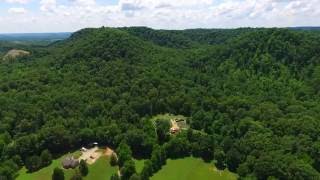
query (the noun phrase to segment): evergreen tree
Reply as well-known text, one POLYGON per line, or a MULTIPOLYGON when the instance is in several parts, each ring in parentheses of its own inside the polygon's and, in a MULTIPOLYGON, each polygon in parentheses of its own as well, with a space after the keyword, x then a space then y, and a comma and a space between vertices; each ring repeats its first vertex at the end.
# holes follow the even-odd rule
POLYGON ((27 169, 29 172, 33 172, 40 169, 41 167, 41 160, 39 156, 32 156, 28 158, 27 159, 25 165, 27 169))
POLYGON ((135 164, 133 160, 129 160, 125 162, 123 167, 122 167, 120 171, 121 173, 121 179, 124 180, 129 180, 131 176, 135 173, 136 173, 135 164))
POLYGON ((75 173, 71 178, 71 180, 82 180, 83 179, 82 176, 81 171, 80 173, 77 169, 75 172, 75 173))
POLYGON ((144 167, 143 168, 140 177, 141 175, 141 180, 149 180, 149 179, 153 174, 153 169, 152 162, 150 160, 146 160, 144 163, 144 167))
POLYGON ((89 172, 89 170, 87 164, 84 160, 81 160, 79 166, 79 170, 82 176, 87 176, 89 172))
POLYGON ((44 167, 50 165, 52 161, 52 157, 51 153, 47 150, 43 150, 40 156, 42 166, 44 167))
POLYGON ((52 180, 64 180, 65 179, 63 170, 59 168, 55 168, 52 175, 52 180))
POLYGON ((216 164, 215 164, 218 169, 223 170, 225 169, 226 165, 225 161, 226 159, 224 151, 220 149, 216 149, 218 150, 215 150, 214 155, 216 162, 216 164))
POLYGON ((125 162, 131 160, 132 158, 132 152, 129 146, 124 142, 122 142, 119 146, 117 150, 118 160, 118 164, 121 168, 123 166, 125 162))

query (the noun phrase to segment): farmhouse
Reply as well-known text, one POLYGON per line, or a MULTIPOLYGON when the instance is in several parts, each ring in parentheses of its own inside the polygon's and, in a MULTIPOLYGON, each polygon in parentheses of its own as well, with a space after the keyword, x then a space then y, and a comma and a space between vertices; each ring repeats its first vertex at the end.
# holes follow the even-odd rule
POLYGON ((66 157, 62 162, 62 166, 66 169, 70 169, 70 168, 74 169, 75 168, 79 165, 79 161, 76 159, 73 158, 75 157, 66 157))

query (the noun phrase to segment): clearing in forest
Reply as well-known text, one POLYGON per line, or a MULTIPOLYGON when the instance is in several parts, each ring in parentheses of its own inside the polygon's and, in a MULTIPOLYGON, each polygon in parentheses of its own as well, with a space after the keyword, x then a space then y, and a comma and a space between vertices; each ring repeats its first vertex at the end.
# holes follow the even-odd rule
MULTIPOLYGON (((110 179, 110 178, 113 174, 117 172, 118 168, 119 167, 112 167, 109 162, 110 160, 110 156, 113 152, 113 150, 109 148, 99 149, 95 149, 95 151, 90 151, 92 155, 99 154, 101 155, 95 159, 94 163, 88 165, 89 171, 89 172, 88 176, 84 177, 84 180, 101 180, 110 179)), ((47 167, 43 168, 38 171, 31 173, 27 173, 27 172, 26 168, 22 168, 18 173, 18 177, 15 179, 20 180, 51 180, 51 178, 54 168, 58 167, 62 168, 61 162, 67 157, 72 156, 79 159, 84 157, 88 157, 88 155, 83 155, 84 152, 77 151, 75 152, 66 154, 63 156, 57 159, 53 160, 53 162, 47 167)), ((65 179, 68 180, 73 176, 77 168, 75 169, 63 169, 65 175, 65 179)))
POLYGON ((180 115, 165 114, 162 114, 155 116, 150 120, 155 124, 156 120, 167 121, 171 124, 170 131, 171 134, 175 134, 181 131, 181 130, 185 130, 188 129, 187 121, 187 117, 180 115))
POLYGON ((82 152, 82 154, 79 158, 79 160, 84 160, 90 165, 96 162, 96 160, 100 158, 102 156, 102 152, 101 151, 100 152, 98 147, 93 147, 95 148, 87 149, 87 150, 82 152))
POLYGON ((227 170, 219 171, 221 170, 216 170, 215 166, 211 163, 205 163, 203 160, 191 157, 180 159, 174 160, 170 160, 172 159, 167 160, 167 164, 158 172, 152 177, 151 176, 151 180, 164 180, 162 179, 171 180, 199 180, 235 180, 237 179, 237 175, 227 170))
POLYGON ((7 53, 3 58, 3 60, 11 59, 15 59, 16 58, 30 55, 30 52, 22 50, 13 49, 13 50, 8 51, 7 53))

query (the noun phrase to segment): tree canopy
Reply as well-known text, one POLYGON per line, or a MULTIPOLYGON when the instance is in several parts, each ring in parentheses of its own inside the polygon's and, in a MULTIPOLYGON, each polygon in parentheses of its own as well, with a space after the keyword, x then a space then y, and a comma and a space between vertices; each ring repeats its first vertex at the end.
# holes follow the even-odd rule
MULTIPOLYGON (((20 166, 25 165, 31 172, 50 164, 53 157, 95 141, 117 149, 118 163, 126 179, 146 179, 161 168, 167 158, 178 158, 192 155, 210 161, 214 159, 218 168, 227 168, 243 177, 290 179, 319 179, 320 163, 319 155, 320 151, 320 33, 316 31, 310 31, 286 29, 253 29, 249 28, 235 29, 201 29, 177 31, 155 30, 142 27, 132 28, 108 28, 84 29, 75 33, 69 38, 44 47, 23 45, 16 47, 31 52, 31 56, 18 58, 12 61, 0 61, 0 178, 13 179, 20 166), (173 136, 167 132, 171 125, 161 121, 154 123, 150 120, 154 115, 169 113, 188 117, 189 131, 173 136), (150 159, 146 164, 142 174, 136 174, 135 168, 132 162, 133 157, 150 159)), ((0 43, 0 56, 13 46, 4 43, 0 43)))

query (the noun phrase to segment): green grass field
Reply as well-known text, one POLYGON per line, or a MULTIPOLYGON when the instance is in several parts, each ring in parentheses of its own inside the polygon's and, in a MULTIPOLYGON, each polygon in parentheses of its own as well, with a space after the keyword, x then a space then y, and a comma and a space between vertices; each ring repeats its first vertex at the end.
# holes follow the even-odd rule
POLYGON ((109 160, 110 159, 105 156, 104 156, 99 159, 93 164, 89 166, 89 174, 84 178, 82 179, 87 180, 109 180, 112 175, 117 172, 118 169, 119 168, 110 166, 109 160))
MULTIPOLYGON (((67 154, 55 160, 53 160, 51 165, 40 170, 32 173, 27 173, 27 172, 26 168, 23 168, 19 171, 18 176, 16 179, 17 180, 50 180, 51 178, 52 173, 54 169, 54 168, 59 167, 61 168, 62 167, 61 162, 68 154, 67 154)), ((64 170, 65 175, 65 179, 70 179, 72 176, 74 172, 74 170, 64 170)), ((72 153, 75 157, 79 157, 80 152, 78 151, 73 153, 72 153)))
POLYGON ((185 117, 181 115, 176 115, 170 114, 166 113, 168 114, 161 114, 154 116, 150 119, 153 124, 155 125, 155 122, 158 120, 166 121, 170 123, 171 125, 171 119, 182 119, 186 121, 181 122, 177 122, 178 126, 182 129, 188 129, 189 127, 186 123, 187 117, 185 117))
MULTIPOLYGON (((226 170, 224 171, 217 171, 212 163, 206 163, 199 159, 190 157, 182 159, 174 160, 167 160, 167 164, 157 173, 150 180, 192 180, 198 179, 205 180, 236 180, 238 176, 226 170)), ((85 180, 104 180, 109 179, 113 174, 117 172, 118 168, 110 166, 108 157, 103 156, 99 159, 93 164, 89 166, 89 172, 88 176, 83 178, 85 180)), ((51 176, 54 168, 57 167, 61 167, 61 160, 68 155, 64 155, 64 156, 60 158, 53 161, 51 165, 36 172, 32 173, 27 173, 27 170, 24 168, 20 170, 18 175, 17 180, 51 180, 51 176)), ((140 173, 143 168, 145 160, 134 160, 135 162, 137 172, 140 173)), ((65 174, 65 179, 69 180, 75 172, 75 170, 64 170, 65 174)), ((72 154, 75 156, 79 155, 79 151, 72 154)))
POLYGON ((217 171, 213 164, 204 162, 200 159, 190 157, 188 158, 181 159, 175 160, 167 160, 167 164, 157 173, 150 179, 153 180, 205 180, 236 180, 237 176, 234 174, 226 170, 224 171, 217 171))
POLYGON ((151 121, 155 121, 160 119, 163 120, 167 120, 169 121, 174 118, 182 119, 186 119, 187 118, 181 115, 164 114, 158 114, 160 115, 153 116, 151 119, 151 121))
MULTIPOLYGON (((99 159, 93 164, 89 166, 89 172, 88 176, 83 179, 86 180, 103 180, 110 179, 110 178, 112 174, 117 172, 117 167, 111 167, 109 163, 109 159, 104 156, 99 159)), ((27 173, 27 170, 24 168, 21 169, 18 174, 17 180, 51 180, 51 176, 54 168, 57 167, 62 167, 61 164, 62 159, 68 155, 64 155, 64 156, 58 159, 54 160, 53 161, 51 165, 33 173, 27 173)), ((64 170, 65 175, 65 179, 68 180, 72 177, 75 172, 75 170, 64 170)), ((79 156, 79 152, 76 152, 72 154, 75 156, 79 156)))
POLYGON ((145 160, 141 159, 143 160, 140 160, 134 159, 136 169, 137 173, 141 173, 142 169, 143 169, 145 160))

